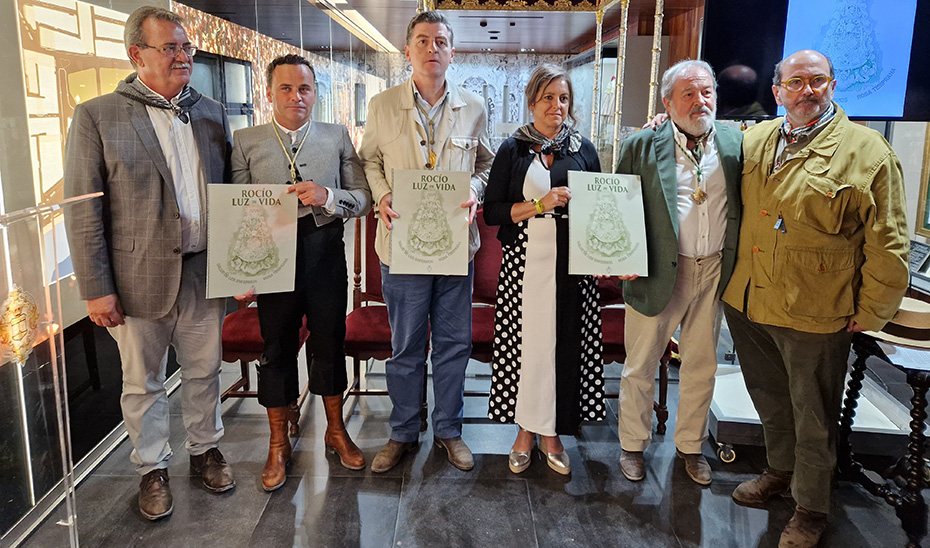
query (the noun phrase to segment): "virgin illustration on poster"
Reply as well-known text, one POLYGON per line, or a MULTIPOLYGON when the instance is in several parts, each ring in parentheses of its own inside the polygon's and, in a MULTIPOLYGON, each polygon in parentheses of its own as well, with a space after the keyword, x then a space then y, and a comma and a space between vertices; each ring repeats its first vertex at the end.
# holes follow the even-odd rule
POLYGON ((400 216, 393 221, 390 274, 468 275, 468 240, 469 228, 466 210, 459 205, 468 200, 469 192, 470 174, 466 172, 425 170, 393 170, 393 208, 400 216))
POLYGON ((210 184, 208 188, 208 245, 207 298, 214 298, 242 295, 251 290, 261 294, 294 291, 297 230, 297 199, 295 194, 285 194, 286 186, 273 184, 210 184))
POLYGON ((647 251, 641 180, 639 175, 597 173, 570 171, 567 176, 573 199, 569 200, 569 273, 575 275, 604 275, 611 276, 637 274, 642 277, 648 275, 647 251))

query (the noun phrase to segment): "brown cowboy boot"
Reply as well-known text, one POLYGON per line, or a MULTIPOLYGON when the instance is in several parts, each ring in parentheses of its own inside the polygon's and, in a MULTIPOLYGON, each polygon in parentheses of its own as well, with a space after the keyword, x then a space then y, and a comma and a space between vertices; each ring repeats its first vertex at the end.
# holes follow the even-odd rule
POLYGON ((341 395, 322 397, 327 419, 327 427, 324 437, 324 443, 328 452, 336 452, 339 456, 341 465, 351 470, 361 470, 365 468, 364 456, 361 451, 350 438, 346 430, 342 414, 343 406, 343 400, 341 395))
POLYGON ((289 425, 288 431, 289 435, 295 437, 299 435, 299 428, 298 423, 301 415, 300 408, 296 400, 288 405, 288 414, 287 418, 289 425))
POLYGON ((289 407, 283 407, 267 408, 270 428, 270 440, 268 457, 262 473, 262 484, 265 491, 272 491, 278 489, 284 484, 286 477, 286 468, 291 458, 291 447, 287 432, 289 407))

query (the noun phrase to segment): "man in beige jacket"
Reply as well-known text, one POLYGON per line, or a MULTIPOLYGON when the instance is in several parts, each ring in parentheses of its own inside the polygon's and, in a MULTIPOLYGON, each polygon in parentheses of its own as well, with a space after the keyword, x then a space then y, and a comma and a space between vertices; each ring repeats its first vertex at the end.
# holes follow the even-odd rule
POLYGON ((835 461, 839 413, 852 332, 879 329, 895 314, 908 282, 908 236, 905 211, 905 193, 900 163, 888 143, 875 131, 853 123, 832 99, 836 84, 831 61, 819 52, 802 49, 776 65, 773 91, 777 103, 786 109, 786 117, 758 124, 744 135, 742 189, 743 210, 735 268, 723 296, 727 320, 749 392, 763 425, 769 467, 757 478, 739 485, 732 495, 738 503, 756 505, 790 489, 798 508, 781 535, 780 547, 816 546, 826 526, 835 461))
MULTIPOLYGON (((370 102, 367 125, 360 153, 379 219, 375 246, 381 263, 383 296, 387 305, 392 335, 393 356, 386 364, 386 380, 392 404, 390 440, 372 461, 372 472, 388 472, 418 442, 423 381, 425 374, 424 351, 430 342, 435 406, 432 415, 435 443, 446 451, 450 462, 459 469, 470 470, 473 466, 473 456, 461 437, 465 369, 471 353, 471 298, 473 266, 470 262, 468 276, 410 275, 389 273, 391 221, 399 216, 391 209, 393 169, 432 169, 472 173, 470 199, 462 204, 472 221, 483 193, 493 156, 488 144, 486 111, 479 97, 448 82, 445 76, 454 54, 452 29, 444 15, 430 10, 414 16, 407 28, 405 54, 414 72, 409 80, 374 97, 370 102)), ((469 262, 479 246, 477 225, 471 222, 469 244, 469 262)))

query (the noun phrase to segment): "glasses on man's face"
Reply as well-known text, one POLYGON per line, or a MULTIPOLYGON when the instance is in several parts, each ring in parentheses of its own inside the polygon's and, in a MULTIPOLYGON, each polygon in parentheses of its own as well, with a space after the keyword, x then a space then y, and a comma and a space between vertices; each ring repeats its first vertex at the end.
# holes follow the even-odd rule
POLYGON ((803 90, 805 85, 809 85, 812 91, 818 92, 825 90, 832 80, 831 77, 824 75, 819 75, 809 78, 805 78, 795 77, 779 83, 779 85, 791 92, 799 92, 803 90))
POLYGON ((197 53, 197 48, 189 44, 181 46, 173 44, 155 47, 143 44, 137 44, 138 47, 152 49, 159 51, 164 55, 171 58, 177 57, 180 51, 183 51, 188 57, 192 57, 197 53))

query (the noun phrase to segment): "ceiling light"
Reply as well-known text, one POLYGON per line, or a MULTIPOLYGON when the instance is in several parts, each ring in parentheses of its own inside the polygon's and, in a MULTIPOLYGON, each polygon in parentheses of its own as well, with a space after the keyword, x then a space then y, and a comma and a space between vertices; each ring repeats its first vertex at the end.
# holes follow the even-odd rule
POLYGON ((339 24, 345 28, 351 33, 376 50, 394 53, 401 52, 385 37, 363 16, 355 10, 351 9, 341 10, 333 5, 337 3, 346 4, 345 0, 315 0, 317 6, 339 24))

